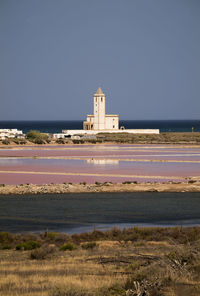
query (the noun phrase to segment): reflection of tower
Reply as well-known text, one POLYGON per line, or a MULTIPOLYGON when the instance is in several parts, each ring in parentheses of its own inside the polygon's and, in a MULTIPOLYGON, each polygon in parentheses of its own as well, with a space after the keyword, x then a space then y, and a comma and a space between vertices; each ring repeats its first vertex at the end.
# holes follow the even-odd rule
POLYGON ((88 159, 86 160, 87 162, 88 163, 96 165, 117 165, 119 164, 119 160, 117 159, 103 159, 91 158, 93 159, 88 159))
POLYGON ((100 87, 99 87, 94 95, 94 129, 97 130, 104 130, 105 128, 105 94, 103 94, 103 93, 100 87))

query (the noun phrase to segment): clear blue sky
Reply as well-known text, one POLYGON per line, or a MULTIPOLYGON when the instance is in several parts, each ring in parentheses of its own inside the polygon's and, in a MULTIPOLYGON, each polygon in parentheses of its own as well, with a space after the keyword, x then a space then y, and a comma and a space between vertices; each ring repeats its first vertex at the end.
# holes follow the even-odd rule
POLYGON ((93 113, 93 94, 99 85, 107 95, 107 113, 119 114, 121 119, 200 119, 200 0, 194 0, 24 0, 0 0, 0 120, 61 120, 84 119, 87 113, 93 113))

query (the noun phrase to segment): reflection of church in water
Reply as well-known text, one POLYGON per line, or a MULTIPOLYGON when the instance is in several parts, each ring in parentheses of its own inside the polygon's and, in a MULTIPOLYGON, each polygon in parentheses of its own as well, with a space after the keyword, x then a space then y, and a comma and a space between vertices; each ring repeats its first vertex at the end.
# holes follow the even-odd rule
POLYGON ((94 114, 92 115, 87 115, 87 119, 83 123, 83 129, 86 130, 118 130, 119 128, 119 116, 117 115, 109 115, 105 113, 105 101, 106 97, 104 93, 102 91, 100 87, 99 87, 94 95, 94 114))
POLYGON ((119 160, 117 159, 102 159, 93 158, 85 160, 88 162, 86 163, 97 165, 117 165, 119 164, 119 160))

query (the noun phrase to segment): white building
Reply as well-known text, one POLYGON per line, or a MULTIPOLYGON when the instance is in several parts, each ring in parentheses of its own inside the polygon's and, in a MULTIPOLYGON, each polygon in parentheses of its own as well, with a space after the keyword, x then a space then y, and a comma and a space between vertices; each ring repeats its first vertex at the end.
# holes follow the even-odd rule
POLYGON ((23 137, 23 132, 21 130, 15 129, 0 129, 0 139, 2 139, 2 140, 7 138, 22 137, 23 137))
POLYGON ((66 138, 70 136, 72 137, 78 135, 83 137, 85 136, 89 136, 96 135, 96 134, 104 132, 109 133, 120 133, 143 134, 159 134, 159 129, 125 129, 124 127, 119 129, 119 116, 117 115, 107 115, 105 111, 105 101, 106 97, 104 93, 102 91, 100 87, 99 87, 94 95, 93 100, 93 102, 94 114, 90 115, 87 115, 87 119, 83 123, 83 129, 81 130, 62 130, 62 134, 53 134, 53 138, 57 139, 60 138, 66 138))
POLYGON ((93 100, 93 106, 94 114, 92 115, 87 115, 87 119, 83 123, 83 129, 86 130, 105 130, 103 131, 110 130, 118 130, 119 128, 119 116, 117 115, 107 115, 105 109, 105 103, 106 97, 104 93, 102 91, 100 87, 99 87, 94 95, 93 100))

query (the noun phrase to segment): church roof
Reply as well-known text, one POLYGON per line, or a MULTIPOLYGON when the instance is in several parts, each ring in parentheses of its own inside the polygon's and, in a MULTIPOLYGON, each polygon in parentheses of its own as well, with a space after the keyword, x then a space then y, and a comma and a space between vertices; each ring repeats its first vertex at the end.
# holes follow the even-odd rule
POLYGON ((97 91, 96 92, 97 95, 103 95, 103 93, 101 89, 101 87, 98 87, 97 91))

